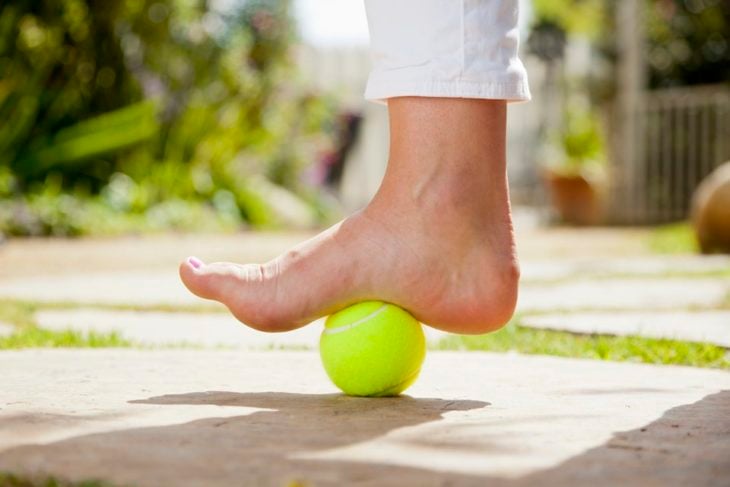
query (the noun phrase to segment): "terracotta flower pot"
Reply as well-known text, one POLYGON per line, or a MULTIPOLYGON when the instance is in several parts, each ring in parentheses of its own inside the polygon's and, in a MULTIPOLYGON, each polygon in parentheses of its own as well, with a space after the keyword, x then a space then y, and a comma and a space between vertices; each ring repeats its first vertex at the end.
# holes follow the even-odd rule
POLYGON ((575 225, 591 225, 598 224, 602 217, 602 207, 600 193, 590 181, 581 175, 569 175, 561 174, 551 171, 545 171, 544 177, 550 193, 552 205, 558 214, 562 222, 575 225))

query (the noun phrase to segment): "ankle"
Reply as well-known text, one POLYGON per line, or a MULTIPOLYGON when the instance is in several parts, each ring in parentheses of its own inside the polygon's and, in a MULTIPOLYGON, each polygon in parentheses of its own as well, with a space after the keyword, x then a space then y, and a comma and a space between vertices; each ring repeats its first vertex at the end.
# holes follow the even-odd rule
POLYGON ((420 222, 430 227, 443 231, 456 228, 477 230, 494 231, 496 225, 500 228, 511 227, 508 189, 506 181, 495 182, 484 175, 455 174, 451 169, 445 174, 429 179, 416 177, 412 180, 400 178, 392 174, 387 175, 380 188, 368 207, 368 211, 381 215, 385 212, 417 223, 420 222))

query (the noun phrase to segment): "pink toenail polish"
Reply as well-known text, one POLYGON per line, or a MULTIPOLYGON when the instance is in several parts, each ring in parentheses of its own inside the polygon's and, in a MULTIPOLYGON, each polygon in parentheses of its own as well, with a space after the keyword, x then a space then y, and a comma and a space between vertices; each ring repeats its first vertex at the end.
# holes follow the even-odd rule
POLYGON ((188 258, 188 263, 193 267, 197 269, 201 267, 203 265, 202 261, 195 257, 192 256, 188 258))

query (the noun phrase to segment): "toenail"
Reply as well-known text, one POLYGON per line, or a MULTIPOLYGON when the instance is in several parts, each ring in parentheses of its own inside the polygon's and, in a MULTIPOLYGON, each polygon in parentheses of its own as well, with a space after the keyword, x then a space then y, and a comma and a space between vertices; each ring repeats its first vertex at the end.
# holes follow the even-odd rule
POLYGON ((189 264, 194 268, 196 269, 200 268, 203 264, 203 262, 199 259, 193 256, 192 256, 187 259, 189 264))

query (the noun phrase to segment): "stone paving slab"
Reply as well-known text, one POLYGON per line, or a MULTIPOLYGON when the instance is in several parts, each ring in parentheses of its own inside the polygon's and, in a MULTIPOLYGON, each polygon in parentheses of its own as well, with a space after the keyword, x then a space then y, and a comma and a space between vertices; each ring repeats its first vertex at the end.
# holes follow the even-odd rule
MULTIPOLYGON (((120 335, 137 343, 149 345, 171 345, 183 343, 192 344, 208 347, 224 347, 254 349, 304 348, 317 349, 324 319, 293 331, 284 333, 266 333, 255 330, 243 325, 228 313, 177 313, 117 311, 81 308, 70 310, 50 310, 38 312, 36 316, 37 323, 43 328, 58 330, 71 329, 84 332, 92 331, 103 332, 117 331, 120 335)), ((447 334, 429 327, 424 327, 428 342, 436 342, 447 334)))
POLYGON ((621 258, 570 257, 546 260, 529 260, 522 263, 521 268, 521 273, 523 282, 557 280, 571 278, 588 278, 617 276, 648 277, 660 275, 683 274, 688 275, 714 273, 730 273, 730 255, 691 255, 661 256, 646 255, 621 258))
POLYGON ((102 478, 123 485, 229 486, 233 485, 284 486, 299 480, 313 486, 397 486, 656 485, 698 486, 723 485, 730 475, 730 373, 703 369, 479 353, 436 352, 429 355, 419 380, 406 397, 381 399, 348 398, 338 394, 326 379, 315 352, 142 351, 134 350, 34 350, 0 353, 0 470, 29 474, 52 474, 72 479, 102 478))
POLYGON ((11 239, 0 245, 0 279, 19 277, 57 275, 62 274, 120 272, 131 270, 175 269, 178 263, 190 255, 196 255, 206 261, 262 262, 272 258, 313 235, 312 232, 269 232, 258 231, 233 234, 170 234, 105 238, 23 238, 11 239))
POLYGON ((199 305, 206 302, 191 294, 184 286, 178 276, 176 267, 164 270, 151 270, 123 271, 99 273, 81 271, 74 274, 66 274, 7 279, 0 281, 0 297, 46 302, 71 302, 122 305, 199 305))
POLYGON ((730 348, 730 310, 686 312, 679 311, 665 312, 631 312, 616 311, 608 313, 602 312, 592 312, 524 316, 521 323, 528 327, 559 330, 581 333, 595 333, 627 336, 628 335, 655 338, 675 339, 694 342, 706 342, 730 348))
POLYGON ((715 307, 724 303, 730 292, 730 278, 702 278, 684 279, 676 278, 654 279, 632 279, 578 279, 551 285, 526 283, 521 286, 517 307, 519 311, 527 312, 552 310, 556 311, 598 309, 660 310, 705 307, 715 307))

